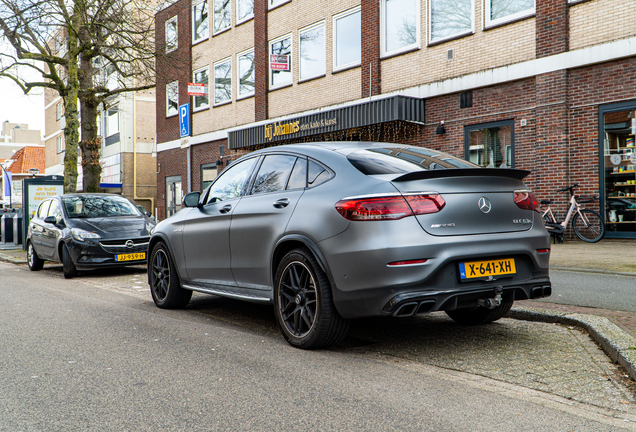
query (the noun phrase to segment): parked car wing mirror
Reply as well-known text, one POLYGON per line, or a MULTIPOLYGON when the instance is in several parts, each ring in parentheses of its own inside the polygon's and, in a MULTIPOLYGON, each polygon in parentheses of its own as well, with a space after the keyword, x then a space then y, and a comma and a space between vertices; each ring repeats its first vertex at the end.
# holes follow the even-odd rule
POLYGON ((199 205, 200 196, 200 192, 193 192, 186 194, 184 198, 183 199, 183 203, 185 207, 198 207, 199 205))
POLYGON ((56 224, 56 217, 54 216, 47 216, 44 220, 45 223, 52 224, 56 224))

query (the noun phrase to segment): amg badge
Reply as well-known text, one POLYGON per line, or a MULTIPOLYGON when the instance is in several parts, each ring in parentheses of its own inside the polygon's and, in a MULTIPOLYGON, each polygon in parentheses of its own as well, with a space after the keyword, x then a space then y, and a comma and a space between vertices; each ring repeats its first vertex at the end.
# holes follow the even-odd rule
POLYGON ((431 228, 446 228, 455 227, 455 223, 448 223, 446 224, 435 224, 431 225, 431 228))

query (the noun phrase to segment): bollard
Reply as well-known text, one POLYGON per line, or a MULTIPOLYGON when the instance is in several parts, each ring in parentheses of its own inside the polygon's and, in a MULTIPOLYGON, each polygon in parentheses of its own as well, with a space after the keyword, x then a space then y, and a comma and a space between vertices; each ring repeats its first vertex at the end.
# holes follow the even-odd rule
POLYGON ((22 214, 18 211, 13 219, 13 244, 18 245, 23 244, 22 228, 23 218, 22 214))
POLYGON ((13 243, 13 219, 14 213, 4 212, 0 221, 0 227, 2 231, 2 239, 1 244, 13 243))

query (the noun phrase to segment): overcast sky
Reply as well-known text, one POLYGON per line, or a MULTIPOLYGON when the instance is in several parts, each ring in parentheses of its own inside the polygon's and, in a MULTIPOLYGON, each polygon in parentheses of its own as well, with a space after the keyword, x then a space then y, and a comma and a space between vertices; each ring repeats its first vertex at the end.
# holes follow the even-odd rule
POLYGON ((43 89, 33 89, 27 97, 18 86, 11 81, 5 78, 0 78, 0 123, 8 120, 12 123, 27 123, 30 129, 39 129, 44 136, 44 108, 43 89))

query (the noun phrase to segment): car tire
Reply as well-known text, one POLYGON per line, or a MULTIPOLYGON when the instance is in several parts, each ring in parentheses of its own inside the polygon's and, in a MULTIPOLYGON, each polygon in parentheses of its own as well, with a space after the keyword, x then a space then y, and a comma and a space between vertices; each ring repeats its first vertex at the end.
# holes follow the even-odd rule
POLYGON ((75 265, 72 260, 68 247, 65 243, 63 246, 62 260, 63 268, 63 274, 65 279, 70 279, 77 276, 77 270, 75 265))
POLYGON ((43 268, 44 260, 40 259, 35 251, 35 250, 31 241, 29 241, 27 247, 27 260, 28 266, 31 271, 38 271, 43 268))
POLYGON ((180 284, 180 280, 174 265, 167 246, 163 242, 159 242, 153 248, 147 267, 152 298, 157 307, 165 309, 175 309, 184 308, 189 302, 192 295, 192 291, 183 289, 180 284))
POLYGON ((464 325, 478 325, 490 323, 500 319, 508 313, 514 302, 503 302, 498 306, 493 309, 489 309, 479 306, 475 308, 463 308, 445 312, 449 317, 459 324, 464 325))
POLYGON ((274 294, 275 316, 284 337, 292 346, 304 349, 312 349, 325 348, 336 344, 345 338, 350 326, 350 322, 342 317, 335 308, 332 297, 331 287, 326 275, 311 252, 303 247, 291 251, 285 255, 278 266, 275 278, 274 294))

